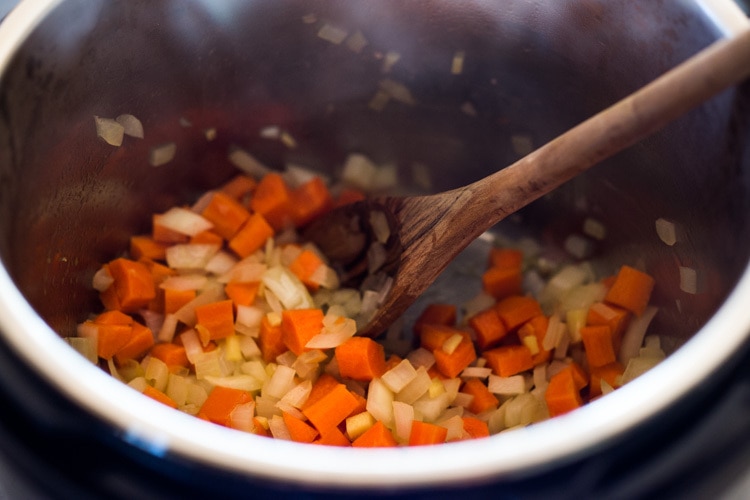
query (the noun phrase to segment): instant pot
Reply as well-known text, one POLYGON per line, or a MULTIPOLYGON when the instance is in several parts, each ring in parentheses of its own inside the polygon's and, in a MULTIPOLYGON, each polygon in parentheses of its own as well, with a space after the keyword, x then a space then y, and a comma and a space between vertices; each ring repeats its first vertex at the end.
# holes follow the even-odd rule
MULTIPOLYGON (((639 263, 656 276, 655 302, 661 308, 654 325, 671 354, 659 366, 612 394, 566 416, 485 439, 430 448, 362 451, 274 441, 225 429, 173 411, 137 394, 82 358, 62 340, 98 303, 90 281, 98 266, 124 249, 128 236, 145 228, 150 215, 219 184, 235 172, 228 153, 244 149, 273 169, 297 163, 334 177, 347 154, 362 151, 378 162, 395 164, 403 188, 439 191, 479 179, 634 90, 716 40, 750 28, 743 6, 728 0, 394 1, 28 0, 15 7, 0 25, 0 394, 0 488, 9 498, 374 497, 558 498, 743 497, 750 488, 750 276, 747 271, 750 242, 750 81, 719 95, 649 139, 606 162, 494 228, 509 237, 528 234, 545 241, 560 241, 592 216, 609 229, 591 259, 604 269, 617 263, 639 263), (94 116, 112 117, 129 112, 143 121, 146 137, 114 147, 96 138, 94 116), (148 157, 164 143, 177 146, 173 160, 162 166, 148 157), (259 133, 270 125, 287 131, 294 144, 269 141, 259 133), (677 229, 675 241, 660 239, 655 221, 668 220, 677 229)), ((436 287, 463 293, 449 270, 436 287)))

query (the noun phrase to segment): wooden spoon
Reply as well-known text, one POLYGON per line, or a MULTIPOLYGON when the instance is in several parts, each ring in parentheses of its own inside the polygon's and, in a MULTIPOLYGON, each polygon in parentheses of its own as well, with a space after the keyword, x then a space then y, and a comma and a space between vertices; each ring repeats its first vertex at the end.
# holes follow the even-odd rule
POLYGON ((596 164, 657 131, 670 122, 721 91, 739 83, 750 74, 750 29, 728 39, 720 40, 636 92, 590 118, 513 164, 483 179, 463 187, 434 195, 407 197, 377 197, 332 211, 309 227, 304 236, 317 243, 327 256, 343 270, 344 279, 361 278, 367 271, 366 252, 379 237, 387 255, 383 268, 393 279, 389 292, 384 294, 378 308, 358 331, 360 335, 375 336, 383 332, 437 277, 455 256, 477 237, 504 218, 596 164), (383 224, 372 221, 384 218, 390 228, 383 234, 383 224))

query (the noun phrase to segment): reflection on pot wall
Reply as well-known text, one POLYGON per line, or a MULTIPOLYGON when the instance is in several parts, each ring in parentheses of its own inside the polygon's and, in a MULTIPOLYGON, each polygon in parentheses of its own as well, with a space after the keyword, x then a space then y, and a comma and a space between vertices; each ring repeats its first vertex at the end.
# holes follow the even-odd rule
MULTIPOLYGON (((126 247, 128 235, 147 230, 150 215, 227 179, 236 168, 227 160, 230 148, 239 146, 273 169, 294 162, 335 176, 348 152, 361 151, 381 163, 394 163, 404 189, 441 190, 473 181, 515 160, 528 144, 539 145, 651 79, 707 44, 712 35, 698 18, 668 2, 642 12, 625 2, 446 2, 269 2, 147 1, 115 2, 71 0, 59 7, 18 54, 0 87, 0 193, 3 261, 32 304, 55 329, 66 334, 98 303, 89 283, 96 268, 126 247), (145 140, 129 138, 115 148, 96 138, 93 116, 113 117, 130 112, 144 122, 145 140), (177 153, 170 163, 155 168, 147 162, 151 148, 174 141, 177 153), (263 138, 259 131, 272 124, 294 139, 294 144, 263 138), (215 127, 217 136, 209 142, 204 131, 215 127)), ((622 154, 500 225, 513 234, 520 226, 544 238, 565 238, 589 216, 605 223, 608 238, 596 243, 599 262, 642 262, 657 278, 661 328, 683 338, 701 325, 726 295, 747 261, 748 105, 746 88, 722 95, 656 136, 622 154), (655 231, 656 219, 675 222, 681 238, 673 245, 664 244, 655 231), (685 293, 685 279, 696 278, 699 294, 685 293)))

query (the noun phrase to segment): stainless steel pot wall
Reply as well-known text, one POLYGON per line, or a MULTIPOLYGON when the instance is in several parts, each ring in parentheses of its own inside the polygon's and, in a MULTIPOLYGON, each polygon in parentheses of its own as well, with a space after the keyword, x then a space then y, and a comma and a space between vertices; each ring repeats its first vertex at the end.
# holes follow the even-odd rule
POLYGON ((656 278, 657 328, 676 348, 698 333, 663 364, 615 394, 565 418, 478 442, 453 444, 433 450, 371 451, 314 449, 242 435, 161 408, 89 366, 52 333, 67 335, 98 303, 89 283, 97 267, 126 248, 128 235, 146 230, 151 215, 225 180, 235 172, 226 155, 232 147, 242 147, 273 168, 298 163, 335 176, 348 152, 363 152, 378 161, 396 163, 403 186, 414 189, 413 164, 426 166, 435 191, 457 186, 479 178, 519 157, 512 137, 525 137, 538 146, 713 42, 748 24, 734 5, 724 1, 427 1, 406 2, 324 1, 33 1, 23 3, 4 24, 0 44, 0 248, 4 268, 0 293, 0 323, 4 341, 70 399, 148 449, 267 478, 356 486, 429 484, 515 475, 553 466, 594 449, 666 408, 720 368, 745 341, 750 315, 741 302, 750 292, 745 273, 749 254, 750 120, 747 85, 719 96, 653 138, 605 163, 501 225, 502 232, 526 231, 554 240, 578 230, 587 216, 604 222, 608 236, 597 246, 596 263, 606 269, 620 263, 643 264, 656 278), (128 112, 143 120, 145 139, 128 139, 118 148, 97 139, 93 116, 112 117, 128 112), (147 159, 153 146, 175 142, 177 154, 167 165, 152 167, 147 159), (259 137, 261 128, 278 125, 297 141, 294 147, 259 137), (672 220, 678 229, 678 242, 667 245, 656 233, 656 219, 672 220), (373 109, 373 97, 398 87, 382 110, 373 109), (450 70, 456 54, 463 54, 462 72, 450 70), (696 278, 697 293, 689 292, 684 280, 696 278), (209 127, 217 130, 216 140, 205 140, 209 127), (371 469, 372 453, 384 467, 371 469))

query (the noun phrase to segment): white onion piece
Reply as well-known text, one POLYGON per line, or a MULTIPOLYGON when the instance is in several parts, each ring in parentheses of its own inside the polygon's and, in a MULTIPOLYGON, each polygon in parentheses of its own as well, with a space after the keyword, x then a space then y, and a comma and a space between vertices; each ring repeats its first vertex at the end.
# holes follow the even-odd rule
POLYGON ((225 298, 223 286, 213 285, 206 288, 193 299, 176 311, 174 315, 178 320, 187 325, 192 327, 196 324, 195 309, 198 306, 203 305, 222 300, 225 298))
POLYGON ((203 270, 212 257, 219 251, 220 246, 214 244, 190 243, 188 244, 176 244, 171 246, 166 249, 166 261, 169 267, 173 269, 184 270, 203 270))
POLYGON ((170 372, 168 379, 167 386, 165 391, 166 395, 172 399, 178 406, 178 407, 183 406, 187 403, 188 393, 188 380, 184 377, 170 372))
POLYGON ((679 266, 680 284, 680 289, 684 292, 690 294, 698 294, 701 288, 700 277, 696 269, 685 266, 679 266))
POLYGON ((220 283, 238 282, 243 283, 256 282, 260 282, 267 269, 267 266, 250 258, 246 258, 236 264, 226 272, 220 275, 218 279, 220 283))
POLYGON ((245 359, 250 359, 262 357, 262 353, 254 338, 247 335, 239 335, 239 344, 240 350, 245 359))
POLYGON ((346 433, 350 440, 354 441, 372 427, 376 422, 372 415, 365 411, 347 418, 345 422, 346 429, 346 433))
POLYGON ((149 357, 146 363, 144 376, 147 381, 151 385, 158 390, 164 392, 166 388, 169 374, 169 370, 166 364, 158 358, 153 357, 149 357))
POLYGON ((213 228, 213 223, 189 209, 180 207, 174 207, 159 216, 159 224, 164 227, 171 230, 191 237, 213 228))
POLYGON ((452 399, 448 393, 443 393, 431 398, 423 398, 414 402, 413 405, 415 412, 422 415, 425 421, 435 422, 448 407, 451 403, 452 399))
POLYGON ((261 279, 262 283, 275 295, 286 309, 302 309, 315 307, 313 301, 304 284, 289 270, 280 266, 276 266, 266 270, 261 279))
POLYGON ((212 127, 208 128, 203 131, 205 137, 208 142, 212 141, 217 138, 218 133, 216 128, 212 127))
POLYGON ((282 397, 281 400, 288 403, 298 409, 302 408, 311 393, 312 387, 312 381, 308 380, 305 380, 295 386, 282 397))
POLYGON ((132 388, 141 393, 143 393, 149 385, 147 381, 146 381, 144 377, 136 377, 127 383, 128 386, 132 388))
POLYGON ((666 245, 671 246, 675 245, 679 241, 680 237, 678 227, 674 222, 663 218, 660 218, 655 221, 655 228, 658 236, 666 245))
POLYGON ((97 136, 103 140, 108 144, 114 146, 121 146, 123 141, 125 128, 122 125, 113 119, 94 116, 97 136))
POLYGON ((464 369, 460 375, 461 378, 476 378, 483 379, 488 377, 492 372, 492 368, 473 366, 471 366, 464 369))
POLYGON ((368 44, 367 40, 361 32, 358 30, 346 39, 346 46, 351 50, 356 53, 360 53, 368 44))
POLYGON ((433 353, 422 347, 420 347, 408 353, 407 358, 414 367, 418 369, 420 367, 427 369, 431 368, 435 362, 435 357, 433 353))
POLYGON ((253 420, 255 416, 255 408, 256 404, 253 400, 248 402, 239 404, 234 407, 230 414, 230 426, 231 428, 246 432, 253 432, 255 429, 255 425, 253 420))
POLYGON ((391 391, 395 393, 399 392, 417 376, 417 372, 413 365, 408 360, 404 359, 398 364, 383 374, 381 378, 384 384, 386 384, 391 391))
POLYGON ((416 377, 405 386, 402 390, 395 394, 395 400, 403 402, 408 404, 412 404, 420 398, 427 394, 431 385, 431 379, 427 371, 424 367, 418 367, 416 377))
POLYGON ((529 393, 517 396, 510 401, 506 409, 506 419, 505 423, 506 427, 525 426, 530 424, 538 420, 542 417, 542 409, 539 400, 529 393))
POLYGON ((565 324, 561 322, 560 318, 556 314, 550 317, 547 330, 542 343, 543 350, 551 350, 557 347, 562 337, 566 330, 565 324))
POLYGON ((304 347, 314 349, 328 349, 337 347, 356 334, 357 329, 355 321, 349 318, 339 317, 334 324, 325 325, 321 333, 311 338, 304 347))
POLYGON ((338 275, 333 269, 325 265, 319 265, 309 278, 310 282, 316 284, 321 287, 329 289, 335 289, 339 287, 340 283, 338 275))
POLYGON ((243 390, 251 392, 260 390, 262 386, 262 382, 249 375, 233 375, 225 377, 207 376, 206 375, 205 380, 216 386, 243 390))
POLYGON ((123 114, 118 116, 115 120, 118 123, 123 127, 124 134, 135 138, 144 138, 144 131, 143 126, 140 120, 134 116, 130 114, 123 114))
POLYGON ((385 244, 390 237, 391 231, 390 225, 386 216, 385 213, 379 210, 372 210, 370 214, 369 222, 378 243, 385 244))
POLYGON ((274 439, 278 439, 290 441, 292 440, 291 435, 282 417, 278 415, 273 415, 269 421, 269 429, 274 439))
POLYGON ((564 248, 569 254, 578 259, 584 259, 589 257, 592 255, 594 248, 592 241, 580 235, 573 234, 568 236, 564 242, 564 248))
POLYGON ((70 346, 85 358, 92 363, 98 363, 98 357, 94 339, 90 338, 76 337, 66 337, 65 340, 70 346))
POLYGON ((623 385, 633 380, 654 367, 660 362, 662 361, 662 358, 650 357, 639 357, 631 358, 626 367, 621 380, 623 385))
POLYGON ((265 139, 277 139, 280 137, 281 131, 280 127, 272 125, 261 128, 259 136, 265 139))
POLYGON ((377 171, 377 166, 368 158, 364 154, 352 153, 346 158, 341 175, 342 182, 366 191, 371 190, 374 178, 377 171))
POLYGON ((206 286, 208 279, 205 275, 199 274, 190 273, 186 274, 182 274, 168 277, 159 285, 160 288, 184 291, 187 290, 199 290, 206 286))
POLYGON ((102 266, 94 275, 92 279, 92 285, 94 289, 100 292, 104 292, 114 283, 114 279, 109 272, 108 268, 102 266))
POLYGON ((176 154, 176 144, 172 142, 168 143, 162 144, 151 149, 149 153, 149 162, 152 166, 157 167, 161 166, 173 160, 176 154))
POLYGON ((473 103, 469 101, 465 101, 461 106, 460 109, 464 114, 472 117, 476 117, 478 114, 477 110, 473 103))
POLYGON ((378 90, 373 96, 368 103, 368 107, 373 110, 379 112, 383 110, 390 100, 390 95, 384 91, 378 90))
POLYGON ((236 146, 231 146, 228 155, 229 161, 236 167, 245 173, 257 178, 261 178, 271 171, 271 170, 246 151, 236 146))
POLYGON ((294 387, 295 383, 294 379, 295 375, 295 370, 288 366, 278 365, 272 376, 267 380, 263 386, 262 391, 263 396, 268 396, 280 399, 290 390, 294 387))
POLYGON ((588 216, 584 221, 582 229, 583 233, 597 240, 603 240, 606 238, 607 230, 605 225, 599 221, 588 216))
POLYGON ((388 94, 393 99, 408 105, 414 105, 416 102, 409 89, 403 84, 391 79, 384 79, 379 82, 380 89, 388 94))
POLYGON ((454 55, 452 60, 451 67, 451 74, 456 75, 460 75, 463 71, 464 62, 465 56, 465 51, 457 51, 454 55))
POLYGON ((393 67, 400 59, 401 57, 400 53, 393 51, 388 51, 385 55, 382 62, 381 71, 384 73, 388 73, 393 67))
POLYGON ((493 374, 488 377, 488 389, 491 393, 501 395, 516 395, 526 393, 526 383, 524 377, 520 375, 516 375, 508 377, 501 377, 493 374))
POLYGON ((330 24, 326 22, 319 30, 317 34, 318 37, 333 44, 337 45, 341 43, 345 40, 348 35, 347 30, 330 24))
POLYGON ((377 420, 381 421, 387 426, 391 427, 393 424, 393 408, 394 394, 379 378, 375 378, 370 382, 366 406, 366 410, 377 420))

